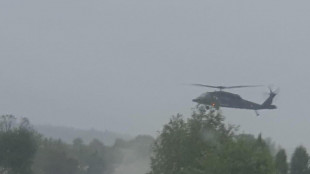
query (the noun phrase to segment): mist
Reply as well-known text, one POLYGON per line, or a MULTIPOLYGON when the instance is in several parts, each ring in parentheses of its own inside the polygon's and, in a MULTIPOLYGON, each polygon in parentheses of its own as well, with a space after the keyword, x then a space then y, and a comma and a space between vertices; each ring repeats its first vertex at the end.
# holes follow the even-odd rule
MULTIPOLYGON (((213 85, 228 85, 259 84, 267 86, 271 84, 282 89, 276 104, 279 109, 271 112, 263 112, 260 118, 253 117, 251 111, 228 110, 223 113, 229 113, 228 120, 243 127, 245 131, 257 134, 261 132, 271 137, 289 149, 300 143, 309 146, 310 142, 298 139, 308 131, 307 103, 309 82, 303 79, 309 73, 308 64, 309 51, 307 46, 309 25, 306 21, 309 12, 307 9, 308 1, 293 2, 289 1, 273 2, 267 1, 251 2, 243 1, 229 2, 197 1, 193 2, 183 1, 152 1, 144 2, 137 0, 128 2, 123 0, 113 1, 40 1, 33 0, 29 1, 1 2, 1 12, 0 19, 2 24, 0 39, 1 75, 2 87, 0 108, 2 113, 28 117, 35 124, 49 124, 57 126, 67 126, 85 129, 107 130, 134 135, 146 133, 154 135, 170 116, 178 112, 188 114, 194 105, 191 100, 207 90, 187 86, 182 84, 205 83, 213 85), (294 127, 294 131, 289 131, 289 127, 294 127), (292 139, 287 142, 287 136, 292 139), (291 115, 298 115, 297 119, 291 115)), ((233 90, 244 98, 260 103, 265 99, 263 94, 268 88, 233 90)))
MULTIPOLYGON (((22 1, 0 1, 0 99, 0 114, 28 118, 33 125, 47 125, 65 130, 53 135, 50 130, 37 129, 45 137, 60 139, 66 143, 70 143, 79 136, 88 137, 83 144, 88 144, 94 139, 98 139, 108 146, 112 146, 118 137, 127 141, 139 135, 149 135, 157 139, 158 133, 174 114, 181 113, 188 119, 196 105, 192 100, 207 91, 212 93, 213 89, 198 88, 186 84, 200 83, 211 85, 264 85, 260 88, 228 90, 246 99, 260 104, 268 97, 264 95, 270 85, 281 90, 274 103, 278 109, 262 111, 258 118, 253 111, 221 108, 225 123, 241 126, 237 133, 247 133, 256 136, 263 135, 292 154, 297 146, 302 145, 309 151, 310 143, 308 137, 310 117, 308 103, 310 82, 306 79, 309 72, 309 36, 310 24, 308 19, 310 2, 303 0, 296 2, 287 0, 277 1, 262 0, 257 2, 241 0, 235 1, 200 1, 172 0, 168 1, 116 0, 97 1, 65 0, 42 1, 36 0, 22 1), (72 132, 65 128, 71 128, 78 131, 67 136, 63 132, 72 132), (85 134, 78 130, 91 130, 85 134), (110 132, 113 134, 105 134, 101 132, 110 132)), ((117 169, 118 172, 135 170, 141 163, 141 171, 145 172, 147 160, 138 159, 137 162, 126 162, 117 169)), ((131 150, 124 150, 125 162, 135 158, 131 150)), ((212 138, 212 134, 206 134, 206 138, 212 138)))

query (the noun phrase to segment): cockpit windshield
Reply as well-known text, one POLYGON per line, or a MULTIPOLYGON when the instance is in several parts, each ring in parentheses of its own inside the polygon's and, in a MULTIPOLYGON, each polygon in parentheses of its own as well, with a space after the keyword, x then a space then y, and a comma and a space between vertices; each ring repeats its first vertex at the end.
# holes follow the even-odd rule
POLYGON ((206 93, 204 93, 199 96, 200 98, 204 98, 210 95, 207 91, 206 93))
POLYGON ((204 93, 199 96, 199 98, 204 100, 208 100, 212 99, 212 97, 210 93, 208 92, 204 93))

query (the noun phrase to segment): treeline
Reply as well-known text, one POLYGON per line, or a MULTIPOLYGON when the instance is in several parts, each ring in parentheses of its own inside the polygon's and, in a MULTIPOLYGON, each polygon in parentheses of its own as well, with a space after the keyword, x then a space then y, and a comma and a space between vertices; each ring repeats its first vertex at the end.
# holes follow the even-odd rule
POLYGON ((42 136, 51 138, 56 139, 60 139, 64 142, 68 143, 72 143, 74 139, 78 138, 77 137, 82 139, 84 143, 88 144, 94 139, 96 139, 102 142, 106 145, 112 146, 115 142, 116 138, 117 139, 129 140, 134 138, 129 135, 112 132, 107 130, 103 131, 92 129, 85 130, 71 127, 58 126, 48 125, 33 125, 35 130, 41 134, 42 136))
POLYGON ((87 144, 83 143, 83 139, 77 138, 71 143, 66 143, 59 139, 58 140, 44 137, 34 130, 27 119, 18 120, 13 115, 3 115, 0 119, 0 174, 106 174, 119 173, 124 165, 129 165, 133 162, 140 161, 148 161, 151 153, 151 146, 155 140, 151 136, 143 135, 137 137, 131 140, 127 141, 120 139, 116 140, 114 146, 107 146, 102 142, 96 139, 87 144))
POLYGON ((119 139, 115 141, 114 145, 108 146, 96 139, 86 144, 79 138, 74 139, 72 143, 66 143, 61 140, 51 139, 45 138, 34 130, 26 118, 18 120, 13 115, 4 115, 0 117, 0 174, 126 174, 140 174, 148 172, 148 174, 255 174, 310 174, 309 159, 309 155, 304 147, 300 146, 296 148, 289 163, 284 149, 279 149, 275 152, 272 152, 275 148, 260 135, 256 137, 249 134, 238 134, 235 126, 223 124, 224 118, 220 112, 208 112, 201 107, 193 112, 190 118, 185 119, 180 115, 172 117, 169 122, 165 124, 159 135, 155 140, 150 136, 139 136, 129 141, 119 139))
POLYGON ((284 149, 278 150, 275 154, 270 151, 275 149, 263 139, 261 135, 257 137, 247 134, 237 134, 237 127, 230 125, 225 125, 223 122, 224 118, 220 112, 208 112, 202 108, 198 108, 189 119, 185 119, 180 115, 175 116, 164 127, 159 136, 154 143, 153 152, 151 159, 151 171, 147 174, 289 174, 310 174, 309 161, 309 156, 305 148, 301 146, 296 148, 291 160, 291 164, 288 164, 287 156, 284 149))

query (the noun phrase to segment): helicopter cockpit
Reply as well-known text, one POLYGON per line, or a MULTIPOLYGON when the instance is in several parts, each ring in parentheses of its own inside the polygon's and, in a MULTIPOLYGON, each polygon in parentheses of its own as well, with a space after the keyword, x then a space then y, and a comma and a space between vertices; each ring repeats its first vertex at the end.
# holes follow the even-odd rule
POLYGON ((210 102, 212 99, 212 95, 208 92, 201 94, 200 96, 195 99, 192 100, 193 102, 202 103, 210 102))

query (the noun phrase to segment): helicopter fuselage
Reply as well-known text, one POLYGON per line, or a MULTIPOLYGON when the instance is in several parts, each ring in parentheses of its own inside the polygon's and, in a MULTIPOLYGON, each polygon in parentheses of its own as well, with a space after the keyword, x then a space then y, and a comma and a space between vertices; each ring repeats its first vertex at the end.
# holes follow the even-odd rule
POLYGON ((234 108, 243 109, 255 110, 268 109, 276 109, 276 105, 263 105, 252 102, 241 98, 240 95, 231 93, 230 92, 220 91, 215 91, 213 92, 208 92, 203 94, 195 99, 193 99, 194 102, 208 106, 210 106, 218 109, 220 107, 234 108))

